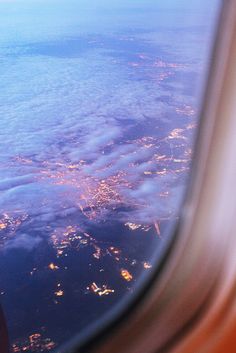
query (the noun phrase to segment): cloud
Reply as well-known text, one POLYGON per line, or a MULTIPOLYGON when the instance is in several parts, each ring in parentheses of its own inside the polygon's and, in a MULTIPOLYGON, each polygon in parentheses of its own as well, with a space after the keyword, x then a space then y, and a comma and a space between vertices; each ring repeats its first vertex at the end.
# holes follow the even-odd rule
POLYGON ((146 160, 149 160, 154 152, 150 149, 148 150, 139 146, 135 143, 131 143, 127 144, 125 143, 121 145, 114 145, 113 150, 106 154, 101 155, 97 154, 97 159, 92 163, 84 167, 83 171, 87 174, 92 175, 98 178, 106 178, 110 176, 115 175, 119 172, 123 170, 127 172, 127 170, 133 174, 136 174, 133 166, 131 170, 129 167, 135 163, 142 163, 146 160))
POLYGON ((112 126, 106 125, 103 129, 99 129, 95 131, 91 131, 88 135, 81 139, 79 147, 74 149, 73 151, 69 153, 69 157, 73 162, 77 162, 82 159, 88 160, 90 159, 94 159, 98 158, 99 154, 101 154, 102 150, 110 144, 114 144, 115 140, 117 140, 122 134, 121 128, 117 126, 112 126))
POLYGON ((23 176, 13 177, 5 179, 4 179, 0 181, 0 191, 2 191, 14 188, 18 186, 19 186, 31 183, 34 181, 34 176, 32 175, 27 175, 23 176))
MULTIPOLYGON (((166 137, 169 130, 181 124, 179 116, 175 119, 175 107, 189 98, 184 95, 181 87, 169 88, 175 80, 169 79, 167 83, 157 81, 162 70, 172 71, 172 67, 156 68, 154 63, 160 53, 163 60, 171 61, 166 46, 159 37, 155 40, 152 32, 141 31, 136 35, 102 35, 83 38, 83 43, 94 39, 100 44, 95 44, 93 53, 89 51, 74 58, 65 56, 59 60, 56 56, 40 56, 35 52, 43 45, 34 40, 34 49, 28 42, 18 48, 7 48, 14 53, 18 50, 16 57, 7 55, 3 60, 0 87, 3 93, 0 127, 1 170, 0 195, 0 214, 17 212, 28 213, 30 230, 39 229, 41 233, 47 224, 59 222, 60 217, 76 214, 78 222, 83 222, 83 217, 89 213, 92 205, 97 214, 97 218, 109 216, 111 211, 117 220, 131 218, 146 222, 169 214, 170 209, 178 208, 178 196, 182 191, 176 187, 177 182, 175 176, 170 174, 168 180, 154 173, 162 167, 153 156, 159 152, 160 140, 166 137), (156 136, 153 146, 147 148, 139 141, 142 136, 156 136), (121 206, 129 207, 130 212, 124 213, 115 211, 121 206), (136 60, 139 66, 129 66, 130 60, 136 60), (160 196, 167 187, 170 192, 166 197, 160 196), (146 59, 140 59, 139 54, 147 51, 146 59), (153 176, 145 176, 145 171, 153 172, 153 176), (105 179, 105 186, 100 185, 105 179), (104 50, 97 50, 98 46, 104 50), (84 215, 81 208, 85 209, 84 215)), ((73 38, 75 46, 80 43, 80 38, 73 38)), ((69 39, 63 38, 63 43, 70 43, 69 39)), ((180 74, 185 78, 183 69, 180 74)), ((57 44, 60 48, 60 39, 57 44)))
POLYGON ((35 248, 42 242, 42 238, 38 236, 36 236, 34 237, 27 234, 17 234, 14 238, 7 241, 6 242, 3 249, 6 251, 17 249, 23 249, 28 251, 32 251, 35 248))
MULTIPOLYGON (((124 221, 132 221, 140 223, 151 223, 159 219, 166 219, 175 217, 177 213, 184 194, 184 188, 185 178, 179 179, 175 174, 165 169, 159 175, 155 173, 160 166, 155 159, 155 154, 157 151, 157 146, 146 148, 136 142, 122 145, 114 145, 112 150, 108 153, 99 157, 93 162, 83 168, 83 173, 92 177, 97 180, 103 180, 107 185, 112 184, 115 191, 119 194, 123 204, 129 206, 129 212, 118 212, 112 215, 113 218, 124 221), (146 170, 150 175, 145 175, 146 170)), ((114 199, 107 206, 108 209, 116 200, 114 199)))
POLYGON ((134 222, 148 224, 155 222, 156 220, 167 219, 174 219, 178 214, 179 210, 184 194, 185 187, 184 182, 175 186, 174 180, 169 177, 165 177, 163 178, 158 178, 158 179, 141 182, 139 186, 135 190, 123 189, 122 191, 125 196, 127 200, 132 200, 133 205, 136 205, 133 210, 130 211, 129 214, 123 213, 121 218, 125 220, 125 221, 130 220, 134 222), (168 189, 168 195, 164 194, 168 189))

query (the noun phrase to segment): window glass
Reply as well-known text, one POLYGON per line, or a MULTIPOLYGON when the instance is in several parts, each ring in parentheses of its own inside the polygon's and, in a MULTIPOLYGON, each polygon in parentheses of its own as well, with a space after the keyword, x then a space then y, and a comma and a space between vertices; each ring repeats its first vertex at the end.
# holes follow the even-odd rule
POLYGON ((209 56, 219 9, 219 1, 141 0, 134 1, 82 0, 0 0, 0 203, 0 327, 7 326, 11 352, 45 352, 56 348, 97 321, 102 319, 120 302, 134 296, 143 281, 157 264, 173 234, 173 226, 176 222, 184 192, 191 162, 194 138, 198 124, 198 110, 209 61, 209 56))

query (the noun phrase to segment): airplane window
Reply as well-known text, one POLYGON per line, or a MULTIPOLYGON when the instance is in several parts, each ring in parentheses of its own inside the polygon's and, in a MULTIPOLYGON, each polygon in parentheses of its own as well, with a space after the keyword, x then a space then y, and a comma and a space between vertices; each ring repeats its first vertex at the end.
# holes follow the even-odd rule
POLYGON ((0 137, 0 339, 0 353, 9 345, 10 352, 45 352, 56 349, 86 329, 92 331, 93 324, 102 320, 121 303, 127 303, 135 297, 142 285, 156 268, 174 237, 174 230, 184 196, 193 154, 194 139, 199 123, 198 115, 220 5, 219 1, 139 0, 135 1, 81 0, 0 0, 0 137))

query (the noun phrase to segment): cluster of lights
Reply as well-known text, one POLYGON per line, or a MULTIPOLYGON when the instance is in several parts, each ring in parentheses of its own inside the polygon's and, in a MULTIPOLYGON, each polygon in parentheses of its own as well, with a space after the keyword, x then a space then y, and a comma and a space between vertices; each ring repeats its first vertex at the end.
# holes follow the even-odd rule
POLYGON ((133 276, 132 275, 129 271, 125 269, 121 269, 121 276, 128 282, 129 282, 133 280, 133 276))
POLYGON ((144 262, 143 265, 144 269, 151 269, 152 267, 152 265, 148 262, 144 262))
POLYGON ((53 271, 55 271, 59 269, 59 266, 55 265, 54 263, 50 263, 48 266, 49 269, 53 271))
POLYGON ((108 285, 103 285, 99 287, 94 281, 90 286, 87 287, 87 290, 101 297, 103 296, 107 296, 114 293, 115 291, 116 290, 110 289, 106 286, 108 285))
POLYGON ((41 334, 39 333, 35 333, 31 335, 27 339, 21 342, 17 342, 12 345, 11 349, 13 353, 34 352, 42 352, 49 351, 53 350, 56 346, 56 345, 51 339, 47 338, 43 338, 41 334))

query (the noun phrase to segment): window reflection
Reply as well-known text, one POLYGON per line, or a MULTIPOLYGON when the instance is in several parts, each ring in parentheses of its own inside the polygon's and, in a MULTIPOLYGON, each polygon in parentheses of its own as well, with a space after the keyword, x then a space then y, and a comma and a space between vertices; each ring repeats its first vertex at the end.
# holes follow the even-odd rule
POLYGON ((0 299, 5 313, 9 334, 11 352, 36 352, 53 350, 101 317, 123 298, 132 296, 143 275, 151 272, 165 239, 172 236, 170 226, 177 220, 180 203, 183 197, 191 161, 194 137, 198 123, 199 93, 202 88, 218 8, 217 3, 168 1, 162 4, 155 1, 119 2, 94 1, 89 5, 83 1, 56 2, 22 0, 4 1, 0 2, 1 94, 0 146, 1 150, 0 193, 0 299))

